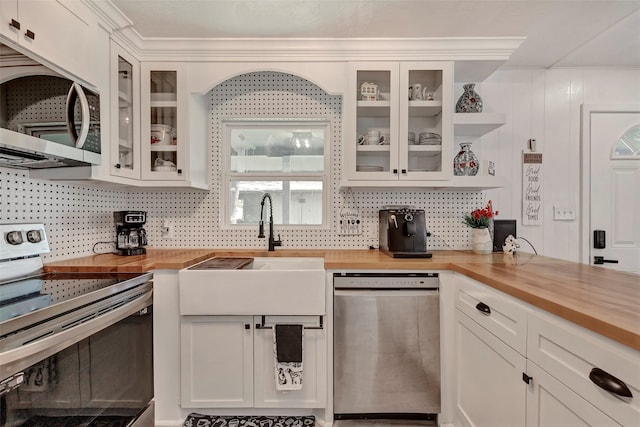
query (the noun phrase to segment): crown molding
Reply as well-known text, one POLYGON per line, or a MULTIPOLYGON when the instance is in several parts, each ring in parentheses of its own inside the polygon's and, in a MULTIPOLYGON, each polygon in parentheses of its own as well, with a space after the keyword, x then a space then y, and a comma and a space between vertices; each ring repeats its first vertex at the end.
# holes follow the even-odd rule
POLYGON ((320 61, 393 60, 459 60, 506 61, 526 38, 520 37, 463 38, 333 38, 257 38, 211 39, 142 38, 132 29, 125 34, 140 56, 140 60, 159 61, 181 60, 186 61, 254 61, 258 58, 273 61, 310 60, 320 61))

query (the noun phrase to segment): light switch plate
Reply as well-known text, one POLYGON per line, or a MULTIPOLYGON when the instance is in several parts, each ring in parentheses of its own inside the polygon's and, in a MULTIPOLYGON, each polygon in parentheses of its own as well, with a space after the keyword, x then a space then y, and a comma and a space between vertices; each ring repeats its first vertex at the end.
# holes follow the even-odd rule
POLYGON ((567 205, 553 205, 553 217, 554 221, 571 221, 576 220, 576 211, 575 207, 567 205))

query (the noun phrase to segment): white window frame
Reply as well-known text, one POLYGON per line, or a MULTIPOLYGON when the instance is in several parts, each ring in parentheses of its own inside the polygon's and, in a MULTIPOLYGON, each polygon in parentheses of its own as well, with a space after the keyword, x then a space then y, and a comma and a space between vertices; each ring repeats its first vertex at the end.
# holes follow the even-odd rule
POLYGON ((332 134, 330 121, 323 118, 258 118, 246 119, 226 119, 222 120, 221 145, 221 168, 220 199, 221 203, 220 210, 220 229, 225 230, 236 230, 241 231, 257 229, 257 224, 231 224, 229 208, 229 183, 236 180, 247 181, 271 180, 276 181, 317 181, 322 182, 322 224, 276 224, 278 229, 296 231, 313 229, 314 230, 330 230, 329 205, 331 200, 329 187, 331 174, 330 167, 330 153, 332 145, 331 140, 332 134), (324 128, 325 138, 323 154, 323 172, 293 173, 259 173, 231 172, 231 150, 230 137, 232 129, 245 128, 252 128, 279 127, 277 126, 291 128, 324 128))

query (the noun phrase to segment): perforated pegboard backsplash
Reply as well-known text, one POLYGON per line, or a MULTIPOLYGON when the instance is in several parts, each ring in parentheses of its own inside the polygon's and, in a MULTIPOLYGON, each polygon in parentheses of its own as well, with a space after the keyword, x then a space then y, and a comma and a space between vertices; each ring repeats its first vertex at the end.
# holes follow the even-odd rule
MULTIPOLYGON (((470 247, 470 231, 462 223, 463 214, 481 206, 485 202, 483 193, 386 190, 353 191, 353 198, 339 189, 343 160, 341 151, 342 113, 342 100, 340 96, 330 95, 311 82, 293 75, 271 72, 259 72, 238 76, 222 83, 210 91, 210 177, 211 189, 207 194, 199 191, 120 190, 106 189, 96 186, 80 186, 30 179, 26 172, 0 168, 1 197, 0 223, 42 221, 47 229, 52 248, 49 260, 89 255, 95 243, 114 240, 113 211, 128 209, 148 211, 147 229, 150 246, 161 247, 266 248, 266 240, 257 238, 257 229, 225 230, 220 227, 221 122, 225 119, 278 118, 320 118, 329 120, 331 128, 331 172, 329 185, 330 197, 330 230, 275 227, 283 241, 283 248, 363 248, 377 244, 378 210, 383 205, 411 205, 425 210, 428 230, 434 235, 428 241, 429 249, 462 249, 470 247), (353 208, 354 200, 363 220, 363 233, 356 236, 338 236, 335 214, 345 207, 353 208), (174 240, 161 239, 160 228, 163 219, 167 219, 175 225, 174 240)), ((107 252, 113 248, 108 243, 96 246, 96 251, 107 252)))
MULTIPOLYGON (((44 222, 52 252, 44 257, 48 260, 77 257, 91 254, 93 245, 97 242, 114 240, 113 211, 127 209, 129 205, 129 196, 127 192, 93 186, 80 186, 63 184, 52 181, 30 179, 27 172, 12 169, 0 168, 0 223, 11 223, 44 222)), ((113 250, 113 245, 99 245, 103 251, 113 250)))

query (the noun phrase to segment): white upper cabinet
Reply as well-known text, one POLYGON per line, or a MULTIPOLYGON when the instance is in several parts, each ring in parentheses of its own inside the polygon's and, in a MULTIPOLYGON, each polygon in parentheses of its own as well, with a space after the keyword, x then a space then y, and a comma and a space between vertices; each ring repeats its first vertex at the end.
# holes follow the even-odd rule
POLYGON ((54 65, 92 84, 91 75, 90 53, 92 37, 92 20, 96 21, 91 13, 79 2, 68 3, 55 0, 1 0, 0 5, 0 13, 2 20, 0 27, 0 36, 6 41, 21 47, 25 52, 37 59, 45 61, 49 65, 54 65), (73 9, 69 9, 72 3, 73 9))
POLYGON ((141 161, 141 178, 145 186, 151 185, 169 187, 190 187, 208 189, 206 164, 208 144, 206 122, 207 108, 204 96, 187 94, 187 63, 161 63, 142 62, 141 67, 141 93, 140 97, 141 125, 140 153, 141 161))
POLYGON ((344 151, 346 155, 345 186, 429 186, 432 181, 448 180, 451 176, 451 158, 453 137, 451 120, 452 102, 452 62, 362 62, 350 64, 348 91, 346 98, 344 151))
POLYGON ((136 179, 140 179, 140 79, 139 62, 116 44, 111 43, 111 113, 112 134, 110 151, 111 159, 110 170, 112 175, 136 179))

